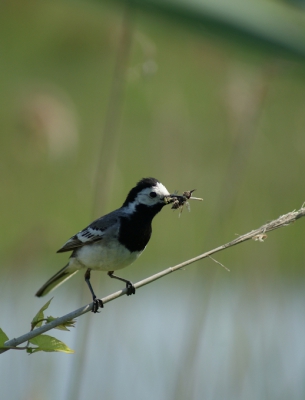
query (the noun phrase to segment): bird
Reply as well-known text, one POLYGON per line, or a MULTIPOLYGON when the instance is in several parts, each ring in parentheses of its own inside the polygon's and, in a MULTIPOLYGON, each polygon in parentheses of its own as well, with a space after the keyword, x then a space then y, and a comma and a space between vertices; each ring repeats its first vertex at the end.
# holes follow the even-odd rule
POLYGON ((129 192, 121 207, 97 219, 69 239, 56 253, 60 253, 72 251, 68 264, 48 280, 36 293, 37 297, 44 296, 62 284, 82 269, 86 269, 85 280, 91 293, 93 301, 92 311, 95 313, 104 306, 102 300, 97 298, 93 290, 90 280, 91 270, 108 271, 109 277, 125 282, 128 295, 135 294, 135 288, 131 281, 114 275, 114 271, 127 267, 135 261, 143 252, 151 237, 152 231, 152 220, 162 209, 166 205, 175 201, 175 195, 171 195, 163 184, 157 179, 150 177, 141 179, 129 192))

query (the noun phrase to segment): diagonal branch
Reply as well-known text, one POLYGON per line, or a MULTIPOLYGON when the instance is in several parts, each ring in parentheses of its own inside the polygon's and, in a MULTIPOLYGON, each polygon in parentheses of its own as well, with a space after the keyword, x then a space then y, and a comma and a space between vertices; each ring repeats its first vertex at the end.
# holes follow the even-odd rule
MULTIPOLYGON (((290 212, 266 224, 255 230, 240 236, 233 240, 227 243, 193 258, 157 273, 134 284, 135 288, 137 289, 165 276, 197 261, 211 256, 211 255, 248 240, 251 239, 263 241, 266 237, 266 233, 273 230, 286 226, 305 216, 305 209, 304 204, 299 210, 290 212)), ((58 318, 55 320, 31 331, 17 338, 12 339, 5 342, 6 348, 0 348, 0 354, 21 344, 60 325, 78 317, 92 310, 93 303, 89 304, 63 316, 58 318)), ((124 289, 112 294, 102 299, 103 303, 105 304, 113 300, 126 294, 128 290, 124 289)))

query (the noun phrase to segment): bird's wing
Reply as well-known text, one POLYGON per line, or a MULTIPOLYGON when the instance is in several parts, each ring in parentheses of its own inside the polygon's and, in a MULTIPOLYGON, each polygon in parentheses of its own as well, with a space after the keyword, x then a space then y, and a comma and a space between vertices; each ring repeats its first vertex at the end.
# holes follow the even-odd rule
POLYGON ((70 251, 74 250, 85 245, 91 244, 97 241, 102 240, 105 235, 110 228, 119 228, 119 215, 113 215, 113 213, 110 213, 96 220, 84 229, 69 239, 57 252, 58 253, 70 251))

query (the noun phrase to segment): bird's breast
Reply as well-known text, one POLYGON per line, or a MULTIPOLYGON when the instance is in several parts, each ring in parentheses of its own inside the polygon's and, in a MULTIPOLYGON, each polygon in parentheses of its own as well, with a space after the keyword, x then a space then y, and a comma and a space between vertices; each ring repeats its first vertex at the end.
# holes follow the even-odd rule
MULTIPOLYGON (((140 255, 143 251, 138 251, 130 252, 126 247, 122 245, 116 240, 101 240, 101 241, 84 246, 78 249, 73 257, 77 263, 81 264, 81 266, 85 268, 89 268, 94 270, 109 271, 113 271, 124 268, 134 262, 140 255)), ((74 261, 71 259, 72 263, 74 261)))

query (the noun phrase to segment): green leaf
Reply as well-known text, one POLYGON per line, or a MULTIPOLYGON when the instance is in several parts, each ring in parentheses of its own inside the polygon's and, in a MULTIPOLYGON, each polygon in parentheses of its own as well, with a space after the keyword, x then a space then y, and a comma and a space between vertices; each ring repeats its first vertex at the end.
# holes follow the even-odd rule
MULTIPOLYGON (((67 331, 71 331, 67 328, 70 327, 75 327, 76 320, 70 320, 54 328, 55 329, 67 331)), ((48 316, 46 319, 46 323, 52 322, 53 321, 57 319, 58 318, 51 317, 53 316, 48 316)))
POLYGON ((53 352, 55 352, 74 353, 75 352, 66 345, 66 344, 59 340, 51 336, 47 335, 40 335, 28 341, 35 346, 37 346, 37 348, 32 348, 30 352, 28 353, 34 353, 38 351, 53 352))
POLYGON ((42 325, 44 318, 44 312, 49 306, 53 298, 53 296, 38 312, 33 319, 31 323, 32 331, 35 327, 39 327, 42 325))
POLYGON ((0 347, 4 347, 4 343, 9 339, 3 330, 0 327, 0 347))
POLYGON ((29 346, 26 350, 27 353, 32 354, 33 353, 35 349, 30 347, 29 346))

